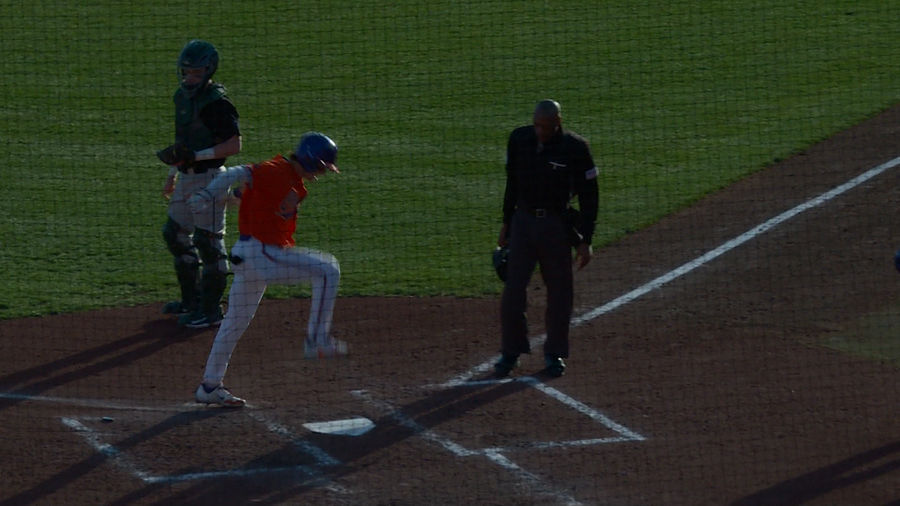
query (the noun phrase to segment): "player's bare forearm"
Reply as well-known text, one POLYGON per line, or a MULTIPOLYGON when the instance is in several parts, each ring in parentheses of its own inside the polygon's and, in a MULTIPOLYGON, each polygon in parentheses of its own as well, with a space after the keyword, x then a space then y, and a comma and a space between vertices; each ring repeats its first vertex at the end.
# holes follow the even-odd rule
POLYGON ((242 148, 242 140, 240 135, 235 135, 223 142, 206 149, 196 152, 195 160, 199 161, 226 158, 238 154, 242 148))

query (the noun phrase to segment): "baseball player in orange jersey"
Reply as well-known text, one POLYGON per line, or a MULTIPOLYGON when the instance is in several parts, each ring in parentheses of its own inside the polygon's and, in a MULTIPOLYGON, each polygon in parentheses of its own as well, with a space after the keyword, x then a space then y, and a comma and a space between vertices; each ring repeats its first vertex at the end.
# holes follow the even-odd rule
POLYGON ((215 195, 221 195, 234 184, 243 183, 240 193, 241 203, 238 217, 240 237, 231 250, 234 277, 229 295, 228 310, 214 340, 207 362, 202 384, 198 388, 195 395, 197 402, 237 408, 244 406, 245 400, 231 394, 223 382, 228 363, 238 341, 248 327, 269 284, 288 284, 311 283, 312 297, 304 354, 306 358, 336 358, 348 355, 347 343, 331 338, 330 332, 340 277, 339 262, 330 254, 310 249, 296 247, 293 237, 296 228, 297 208, 307 195, 306 183, 329 171, 339 172, 335 164, 337 148, 331 139, 315 131, 303 135, 298 145, 287 159, 280 155, 259 164, 229 167, 207 186, 189 199, 189 204, 199 210, 214 205, 215 195))

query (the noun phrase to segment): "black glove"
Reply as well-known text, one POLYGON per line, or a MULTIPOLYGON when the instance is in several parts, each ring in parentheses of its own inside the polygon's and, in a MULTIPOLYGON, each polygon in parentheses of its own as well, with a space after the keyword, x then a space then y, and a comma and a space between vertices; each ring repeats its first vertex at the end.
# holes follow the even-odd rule
POLYGON ((195 152, 181 142, 177 142, 156 153, 157 157, 164 163, 171 166, 178 166, 183 165, 188 166, 194 163, 195 157, 195 152))

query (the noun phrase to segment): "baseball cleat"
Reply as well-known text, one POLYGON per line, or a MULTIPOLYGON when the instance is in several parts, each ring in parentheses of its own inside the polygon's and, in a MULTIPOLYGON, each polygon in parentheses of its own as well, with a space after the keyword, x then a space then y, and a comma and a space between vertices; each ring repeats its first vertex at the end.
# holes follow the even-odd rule
POLYGON ((562 358, 554 355, 545 355, 545 360, 546 372, 552 377, 559 377, 563 376, 565 372, 566 366, 562 358))
POLYGON ((210 390, 205 385, 201 384, 196 391, 195 396, 197 403, 216 404, 231 408, 242 408, 247 402, 243 399, 235 396, 221 383, 210 390))
POLYGON ((195 329, 205 328, 216 325, 220 325, 224 317, 220 306, 213 315, 208 315, 198 309, 192 313, 183 315, 178 320, 178 325, 181 327, 185 327, 195 329))
POLYGON ((329 342, 324 344, 307 341, 305 343, 304 356, 308 359, 330 359, 343 358, 349 355, 349 348, 346 342, 335 339, 331 339, 329 342))
POLYGON ((504 378, 508 376, 514 368, 520 367, 518 356, 509 355, 503 354, 494 366, 494 375, 499 378, 504 378))

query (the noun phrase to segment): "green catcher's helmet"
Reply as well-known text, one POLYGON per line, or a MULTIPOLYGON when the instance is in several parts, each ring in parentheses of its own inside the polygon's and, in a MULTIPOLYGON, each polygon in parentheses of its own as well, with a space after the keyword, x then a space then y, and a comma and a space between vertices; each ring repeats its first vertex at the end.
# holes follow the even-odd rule
POLYGON ((218 53, 216 49, 211 43, 196 39, 187 43, 181 51, 178 61, 178 73, 180 86, 189 97, 193 97, 207 85, 217 69, 218 63, 218 53))

